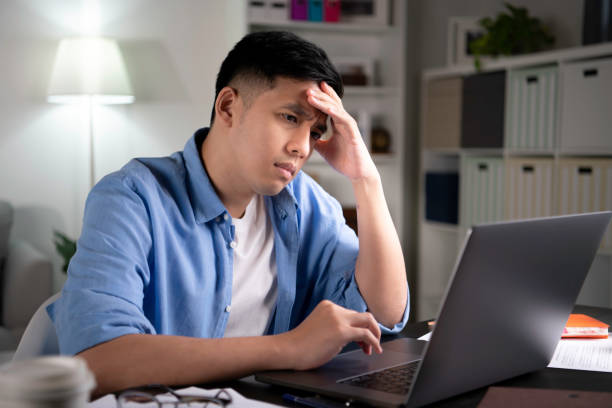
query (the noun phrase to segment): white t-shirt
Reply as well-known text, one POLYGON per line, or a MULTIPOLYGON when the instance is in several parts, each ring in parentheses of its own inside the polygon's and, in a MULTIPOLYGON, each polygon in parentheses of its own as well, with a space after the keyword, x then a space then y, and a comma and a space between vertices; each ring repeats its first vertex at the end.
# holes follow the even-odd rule
POLYGON ((274 231, 271 223, 267 215, 263 196, 257 194, 247 206, 244 216, 240 219, 233 218, 232 222, 235 228, 234 240, 237 244, 234 249, 233 264, 232 303, 224 337, 258 336, 264 334, 269 324, 276 300, 277 294, 277 274, 274 247, 274 231))

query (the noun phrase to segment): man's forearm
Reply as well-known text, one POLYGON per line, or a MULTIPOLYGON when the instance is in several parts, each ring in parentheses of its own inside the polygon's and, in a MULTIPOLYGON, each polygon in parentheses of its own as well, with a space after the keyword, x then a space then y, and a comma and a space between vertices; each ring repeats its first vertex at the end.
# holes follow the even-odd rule
POLYGON ((238 378, 257 371, 287 368, 286 354, 272 336, 208 339, 174 336, 135 334, 120 337, 81 352, 79 356, 85 359, 95 376, 98 383, 94 395, 99 395, 145 384, 157 383, 171 385, 193 384, 238 378))
POLYGON ((370 310, 378 321, 387 327, 391 327, 401 320, 407 301, 407 284, 404 260, 400 243, 386 203, 380 177, 352 181, 357 205, 357 214, 359 233, 359 253, 356 265, 356 279, 360 290, 370 310))
POLYGON ((364 352, 382 352, 380 345, 380 330, 371 313, 358 313, 325 300, 319 303, 303 322, 290 331, 270 336, 226 338, 196 338, 176 336, 140 334, 125 335, 87 349, 78 355, 86 361, 96 377, 98 386, 92 395, 96 396, 145 384, 186 385, 239 378, 260 371, 279 369, 305 370, 321 366, 330 360, 349 342, 355 341, 360 343, 364 352))

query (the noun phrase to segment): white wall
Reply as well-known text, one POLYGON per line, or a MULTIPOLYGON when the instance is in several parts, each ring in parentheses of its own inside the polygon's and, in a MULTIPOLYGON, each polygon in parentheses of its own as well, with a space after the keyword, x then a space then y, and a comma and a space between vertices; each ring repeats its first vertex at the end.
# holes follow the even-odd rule
POLYGON ((116 38, 123 53, 136 98, 134 105, 100 107, 95 111, 96 159, 96 179, 119 168, 132 157, 165 155, 181 149, 196 128, 208 125, 214 92, 214 82, 220 63, 233 44, 246 33, 246 17, 243 0, 183 0, 177 1, 143 0, 1 0, 0 5, 0 147, 0 199, 9 200, 15 207, 17 213, 11 237, 26 239, 52 258, 57 269, 56 290, 61 283, 60 262, 52 243, 52 230, 57 229, 75 238, 79 236, 85 198, 89 188, 88 113, 79 106, 53 105, 46 102, 46 92, 57 45, 61 37, 97 34, 116 38))

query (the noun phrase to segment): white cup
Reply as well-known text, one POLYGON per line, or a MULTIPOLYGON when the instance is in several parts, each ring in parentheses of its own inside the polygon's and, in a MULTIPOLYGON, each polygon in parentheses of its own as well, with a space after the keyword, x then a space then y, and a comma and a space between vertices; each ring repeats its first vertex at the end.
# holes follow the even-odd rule
POLYGON ((59 356, 50 356, 10 363, 0 366, 0 408, 85 408, 89 400, 90 393, 96 385, 93 374, 88 368, 84 360, 77 357, 59 356))

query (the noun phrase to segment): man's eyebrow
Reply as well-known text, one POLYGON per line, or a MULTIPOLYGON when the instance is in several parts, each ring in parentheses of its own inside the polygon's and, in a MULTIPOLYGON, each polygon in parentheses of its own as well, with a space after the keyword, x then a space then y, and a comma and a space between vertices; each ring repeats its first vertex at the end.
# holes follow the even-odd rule
MULTIPOLYGON (((307 111, 303 106, 297 103, 288 103, 290 104, 283 105, 282 108, 287 109, 291 111, 297 115, 302 117, 306 120, 311 120, 315 118, 312 114, 307 111)), ((325 115, 323 115, 323 122, 317 122, 314 126, 316 129, 323 133, 327 130, 327 126, 325 118, 325 115)))
POLYGON ((311 120, 315 118, 315 116, 310 113, 301 105, 297 103, 288 103, 290 104, 283 105, 282 108, 287 109, 291 111, 297 115, 302 117, 307 120, 311 120))

